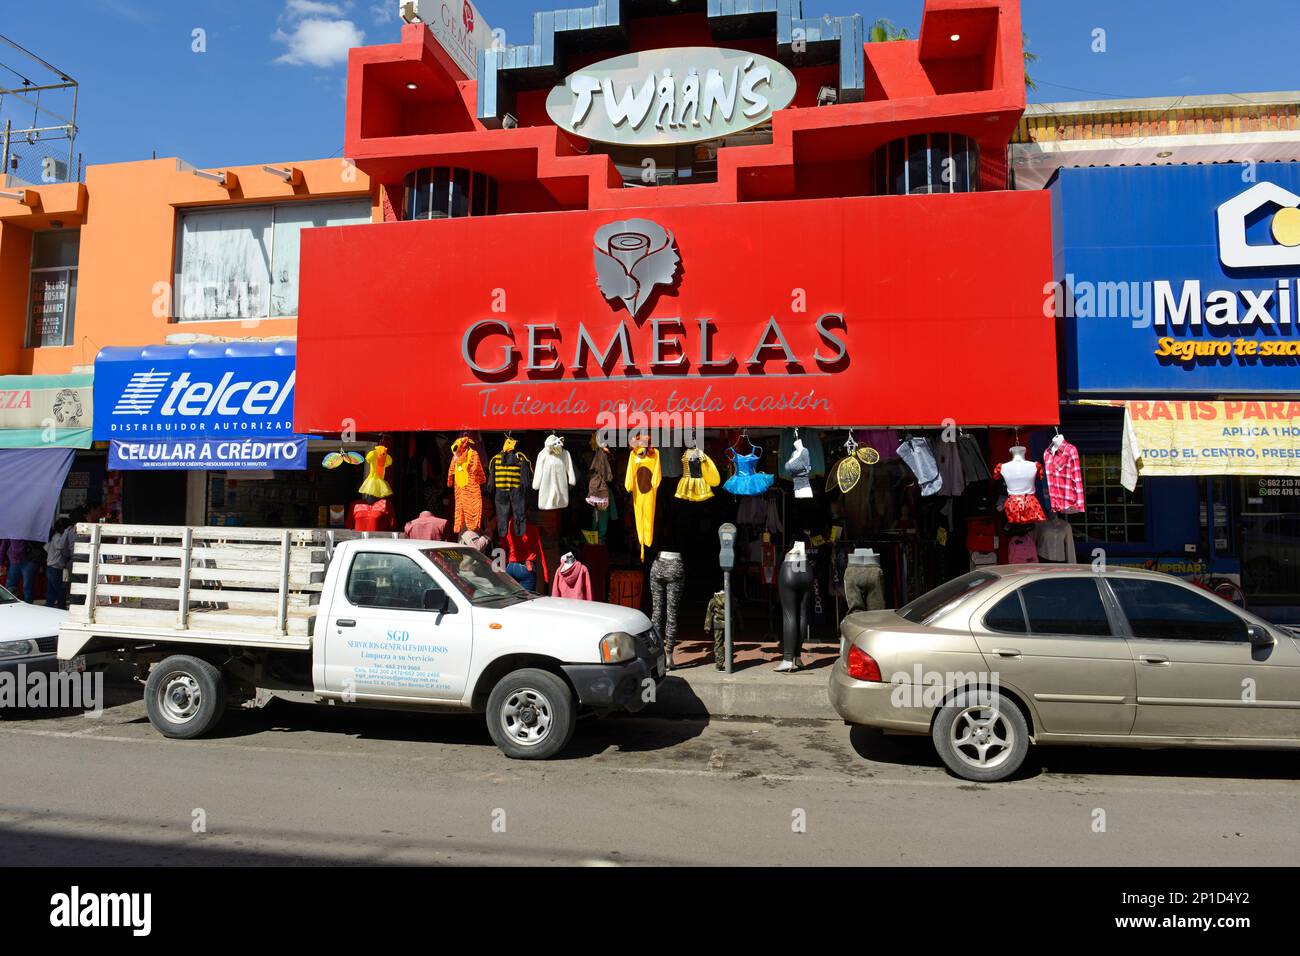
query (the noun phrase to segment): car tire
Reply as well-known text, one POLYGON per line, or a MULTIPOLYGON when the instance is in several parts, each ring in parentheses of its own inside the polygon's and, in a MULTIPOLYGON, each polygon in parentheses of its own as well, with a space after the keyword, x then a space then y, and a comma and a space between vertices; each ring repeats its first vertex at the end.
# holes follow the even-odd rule
POLYGON ((1028 725, 1021 707, 1014 701, 994 691, 971 690, 963 692, 940 709, 933 723, 931 735, 937 754, 951 772, 964 779, 979 782, 994 782, 1008 778, 1019 769, 1029 750, 1028 725))
POLYGON ((570 742, 576 726, 576 707, 572 692, 563 679, 547 671, 534 668, 526 668, 509 673, 496 684, 489 696, 486 712, 488 730, 493 740, 506 755, 514 759, 547 759, 559 753, 570 742))
POLYGON ((211 731, 221 721, 226 709, 226 689, 223 675, 217 667, 202 659, 186 655, 173 655, 156 664, 150 672, 145 684, 144 700, 148 717, 152 725, 166 737, 181 739, 197 738, 211 731))

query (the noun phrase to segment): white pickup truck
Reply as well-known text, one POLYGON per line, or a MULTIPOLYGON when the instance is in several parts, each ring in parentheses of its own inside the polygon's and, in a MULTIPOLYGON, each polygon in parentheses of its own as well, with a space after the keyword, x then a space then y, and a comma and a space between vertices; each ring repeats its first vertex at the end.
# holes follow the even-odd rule
POLYGON ((490 736, 510 758, 543 759, 557 754, 570 741, 580 709, 600 713, 641 710, 666 672, 663 643, 643 612, 617 605, 532 595, 475 549, 463 545, 329 531, 81 524, 74 558, 71 613, 59 630, 58 657, 133 662, 145 684, 145 708, 154 727, 167 737, 194 738, 212 729, 229 707, 255 705, 273 696, 335 705, 486 713, 490 736))

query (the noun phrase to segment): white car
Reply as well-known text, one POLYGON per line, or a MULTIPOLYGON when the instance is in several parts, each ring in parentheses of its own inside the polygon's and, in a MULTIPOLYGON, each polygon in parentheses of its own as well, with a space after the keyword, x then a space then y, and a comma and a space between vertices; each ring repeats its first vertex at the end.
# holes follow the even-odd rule
POLYGON ((59 627, 67 619, 68 611, 29 604, 20 600, 4 588, 0 586, 0 671, 17 672, 20 665, 28 672, 39 671, 54 672, 60 670, 56 654, 59 627))

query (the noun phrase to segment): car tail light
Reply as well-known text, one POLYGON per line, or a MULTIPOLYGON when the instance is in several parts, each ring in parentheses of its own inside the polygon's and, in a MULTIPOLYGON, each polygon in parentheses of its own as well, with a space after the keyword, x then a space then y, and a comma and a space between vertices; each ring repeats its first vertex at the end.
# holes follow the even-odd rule
POLYGON ((850 645, 847 664, 847 670, 850 677, 859 680, 877 682, 882 682, 881 672, 878 663, 866 652, 856 645, 850 645))

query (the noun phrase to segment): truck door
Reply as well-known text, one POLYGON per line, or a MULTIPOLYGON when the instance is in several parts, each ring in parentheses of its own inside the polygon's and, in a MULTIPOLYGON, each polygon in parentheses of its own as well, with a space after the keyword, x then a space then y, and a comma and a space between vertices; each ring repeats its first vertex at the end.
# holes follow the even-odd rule
POLYGON ((354 697, 459 700, 465 693, 472 648, 472 605, 444 584, 434 571, 407 554, 381 551, 358 551, 346 571, 341 595, 332 600, 326 625, 325 690, 354 697))

